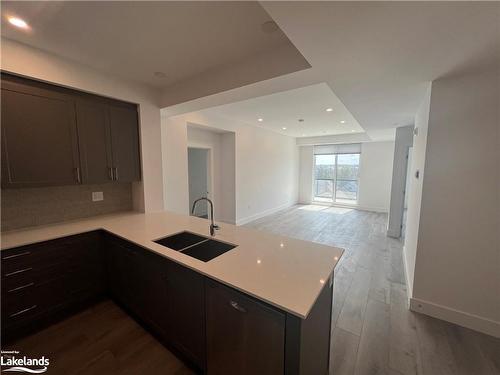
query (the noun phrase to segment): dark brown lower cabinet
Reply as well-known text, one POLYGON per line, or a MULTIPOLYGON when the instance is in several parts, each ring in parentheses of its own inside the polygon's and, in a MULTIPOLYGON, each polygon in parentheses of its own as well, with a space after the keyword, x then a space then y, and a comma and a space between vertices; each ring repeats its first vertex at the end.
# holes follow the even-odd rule
POLYGON ((2 313, 2 340, 7 341, 44 327, 58 317, 65 317, 67 312, 86 307, 92 301, 98 298, 105 293, 104 264, 100 247, 100 233, 96 232, 83 234, 2 251, 1 256, 1 271, 2 284, 1 291, 2 313))
POLYGON ((285 314, 266 306, 246 297, 242 294, 211 281, 207 281, 206 286, 207 351, 207 375, 223 375, 228 374, 251 375, 255 374, 266 375, 284 374, 285 334, 285 314))
POLYGON ((204 277, 193 271, 172 262, 169 262, 167 277, 167 290, 169 311, 168 316, 170 330, 169 334, 173 345, 186 357, 200 369, 205 368, 205 310, 204 277))
POLYGON ((205 334, 204 325, 205 315, 204 292, 204 276, 179 265, 151 252, 110 235, 106 235, 104 248, 106 249, 109 292, 111 296, 148 326, 164 342, 174 348, 187 360, 201 370, 205 368, 205 334))
POLYGON ((211 375, 328 375, 330 340, 332 295, 333 286, 332 281, 326 284, 306 319, 299 318, 219 283, 150 251, 103 231, 102 230, 2 251, 1 262, 2 341, 6 342, 27 334, 65 317, 70 313, 80 310, 107 294, 122 306, 147 329, 200 373, 211 375))

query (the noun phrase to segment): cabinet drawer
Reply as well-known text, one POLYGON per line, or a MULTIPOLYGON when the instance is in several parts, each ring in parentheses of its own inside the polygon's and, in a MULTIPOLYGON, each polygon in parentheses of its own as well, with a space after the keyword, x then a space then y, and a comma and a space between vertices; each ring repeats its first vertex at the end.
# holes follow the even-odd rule
POLYGON ((17 249, 7 250, 3 251, 1 263, 2 269, 2 278, 14 276, 21 273, 27 272, 26 269, 39 269, 69 261, 68 250, 64 243, 60 243, 56 244, 52 243, 45 243, 43 244, 30 246, 17 249))
POLYGON ((19 288, 10 291, 2 292, 2 325, 8 326, 32 317, 36 315, 54 308, 65 303, 70 295, 68 288, 68 278, 64 276, 47 282, 28 284, 24 285, 19 288))

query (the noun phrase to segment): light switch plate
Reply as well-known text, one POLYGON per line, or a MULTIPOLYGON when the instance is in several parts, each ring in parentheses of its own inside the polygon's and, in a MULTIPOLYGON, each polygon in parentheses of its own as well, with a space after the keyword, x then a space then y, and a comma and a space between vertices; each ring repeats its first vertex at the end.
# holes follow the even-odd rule
POLYGON ((97 201, 101 201, 105 198, 103 196, 103 192, 92 192, 92 200, 93 202, 97 201))

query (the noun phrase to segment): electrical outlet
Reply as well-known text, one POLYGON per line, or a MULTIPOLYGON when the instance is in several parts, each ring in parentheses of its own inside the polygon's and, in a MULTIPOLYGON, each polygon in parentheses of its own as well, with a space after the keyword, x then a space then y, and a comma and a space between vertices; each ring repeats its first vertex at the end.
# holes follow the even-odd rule
POLYGON ((92 200, 93 202, 98 201, 102 201, 104 200, 103 193, 104 192, 92 192, 92 200))

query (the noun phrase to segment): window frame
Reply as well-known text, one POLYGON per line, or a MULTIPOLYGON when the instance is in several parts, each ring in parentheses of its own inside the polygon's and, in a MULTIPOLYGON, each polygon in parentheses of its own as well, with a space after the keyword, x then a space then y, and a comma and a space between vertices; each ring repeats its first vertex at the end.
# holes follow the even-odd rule
POLYGON ((361 162, 361 152, 351 152, 349 153, 329 153, 313 154, 313 178, 312 201, 316 203, 328 203, 333 204, 354 205, 358 205, 360 187, 359 180, 359 174, 361 162), (359 155, 358 163, 357 165, 358 169, 357 178, 355 179, 338 179, 338 155, 359 155), (333 173, 333 179, 316 178, 316 157, 322 155, 330 155, 334 156, 333 173), (337 196, 337 181, 355 181, 357 184, 356 199, 344 199, 343 198, 344 202, 337 202, 338 197, 337 196), (331 197, 327 198, 322 198, 317 195, 317 181, 332 181, 332 192, 331 197), (349 200, 353 202, 345 202, 349 200))

